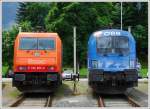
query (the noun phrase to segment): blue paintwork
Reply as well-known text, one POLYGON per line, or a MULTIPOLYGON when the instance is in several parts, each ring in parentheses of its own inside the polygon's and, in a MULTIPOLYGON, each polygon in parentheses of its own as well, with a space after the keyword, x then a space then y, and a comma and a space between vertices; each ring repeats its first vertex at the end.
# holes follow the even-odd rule
POLYGON ((95 69, 101 69, 105 71, 112 71, 109 73, 114 73, 118 71, 124 71, 126 69, 132 69, 136 69, 136 45, 134 38, 128 31, 126 31, 115 29, 107 29, 109 30, 105 30, 97 31, 91 34, 88 42, 88 68, 89 70, 94 69, 92 66, 91 61, 93 60, 97 60, 98 62, 98 67, 95 69), (117 35, 121 37, 128 37, 129 41, 129 54, 125 56, 120 56, 116 54, 117 55, 113 54, 113 55, 110 54, 106 56, 100 55, 101 54, 97 53, 96 46, 96 37, 100 37, 103 36, 107 37, 109 32, 113 33, 111 32, 120 33, 115 35, 117 35), (133 68, 131 68, 130 62, 132 59, 132 62, 135 62, 134 64, 135 65, 131 67, 133 68))

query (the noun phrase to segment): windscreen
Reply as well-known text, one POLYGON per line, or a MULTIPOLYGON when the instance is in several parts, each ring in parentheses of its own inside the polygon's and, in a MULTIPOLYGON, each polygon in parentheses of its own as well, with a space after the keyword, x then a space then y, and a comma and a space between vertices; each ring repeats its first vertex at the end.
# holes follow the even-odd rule
POLYGON ((22 38, 21 37, 20 42, 19 48, 22 50, 36 50, 37 48, 37 38, 22 38))
POLYGON ((104 55, 111 53, 116 54, 114 53, 121 55, 119 54, 124 55, 129 53, 129 42, 127 37, 119 36, 107 36, 105 37, 98 37, 97 40, 97 52, 102 54, 106 54, 104 55))
POLYGON ((114 37, 115 46, 116 48, 120 48, 125 49, 123 48, 128 48, 128 38, 126 37, 114 37))
POLYGON ((21 38, 20 41, 19 48, 22 50, 51 50, 55 49, 55 40, 52 38, 37 38, 23 37, 25 38, 21 38))
POLYGON ((98 42, 97 45, 98 48, 104 48, 102 49, 106 48, 105 49, 113 47, 112 46, 112 42, 111 44, 112 40, 111 42, 112 38, 110 37, 102 37, 97 39, 99 40, 96 42, 98 42))
POLYGON ((38 41, 38 49, 41 50, 51 50, 55 48, 54 46, 55 44, 54 45, 54 40, 50 38, 39 38, 38 41))

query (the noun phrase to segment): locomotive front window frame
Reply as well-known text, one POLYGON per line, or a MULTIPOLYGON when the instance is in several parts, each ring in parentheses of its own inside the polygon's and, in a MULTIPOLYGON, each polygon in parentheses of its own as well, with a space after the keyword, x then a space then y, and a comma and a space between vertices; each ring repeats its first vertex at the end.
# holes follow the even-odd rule
POLYGON ((55 50, 56 46, 56 42, 55 38, 45 37, 21 37, 19 40, 19 49, 22 50, 55 50), (39 44, 40 42, 40 40, 44 40, 45 42, 48 41, 52 41, 52 44, 50 43, 51 44, 47 43, 42 43, 44 42, 40 43, 47 48, 42 48, 42 47, 41 45, 41 49, 39 44), (34 45, 36 46, 33 48, 29 45, 32 45, 33 43, 32 42, 30 43, 29 44, 27 40, 31 40, 29 41, 34 40, 35 41, 34 45), (24 43, 23 40, 25 39, 27 39, 24 43), (25 47, 26 46, 28 47, 25 47))
POLYGON ((129 54, 129 38, 124 36, 100 36, 102 37, 97 37, 96 40, 96 46, 97 52, 103 54, 107 54, 112 53, 113 50, 113 53, 125 54, 129 54), (101 41, 104 45, 102 46, 104 46, 105 44, 105 47, 99 47, 100 43, 99 45, 100 42, 98 42, 100 39, 101 41), (107 41, 106 43, 107 40, 105 40, 107 38, 111 38, 109 39, 111 40, 108 40, 111 46, 107 47, 106 46, 107 44, 108 46, 108 43, 107 41), (124 40, 125 44, 126 45, 122 45, 124 40), (104 38, 105 38, 104 40, 101 39, 104 38), (121 38, 122 40, 123 41, 120 40, 121 38), (115 49, 115 53, 114 51, 115 49))

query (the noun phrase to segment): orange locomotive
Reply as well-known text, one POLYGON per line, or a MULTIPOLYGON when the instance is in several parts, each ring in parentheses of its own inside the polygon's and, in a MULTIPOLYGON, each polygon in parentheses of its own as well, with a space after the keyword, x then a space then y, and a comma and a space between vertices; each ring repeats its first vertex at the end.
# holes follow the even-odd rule
POLYGON ((20 33, 19 33, 15 41, 14 50, 14 68, 13 66, 14 71, 13 82, 13 86, 17 87, 20 91, 27 92, 41 92, 46 91, 47 92, 54 91, 54 90, 57 86, 61 84, 62 80, 61 74, 62 68, 62 45, 61 40, 58 35, 57 33, 30 33, 22 32, 20 33))

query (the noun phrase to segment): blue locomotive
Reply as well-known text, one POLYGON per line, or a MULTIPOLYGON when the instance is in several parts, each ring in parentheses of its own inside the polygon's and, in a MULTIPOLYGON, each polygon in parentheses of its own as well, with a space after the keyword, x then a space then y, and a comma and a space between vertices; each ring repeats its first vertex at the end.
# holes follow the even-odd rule
POLYGON ((108 29, 106 30, 97 31, 93 33, 92 33, 89 39, 88 44, 88 72, 89 70, 88 78, 88 82, 89 84, 95 92, 102 93, 109 93, 114 94, 123 93, 127 88, 137 86, 138 84, 138 72, 137 67, 136 48, 136 43, 133 36, 132 36, 130 32, 117 29, 108 29))

